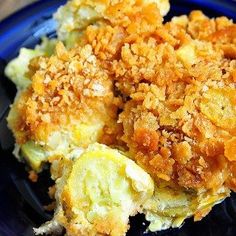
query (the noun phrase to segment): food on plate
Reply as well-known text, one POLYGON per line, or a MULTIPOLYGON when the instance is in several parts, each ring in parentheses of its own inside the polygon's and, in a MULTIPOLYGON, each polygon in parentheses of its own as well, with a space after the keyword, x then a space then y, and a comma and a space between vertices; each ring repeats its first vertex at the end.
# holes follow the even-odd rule
POLYGON ((43 171, 50 166, 52 178, 55 182, 55 195, 56 205, 54 219, 34 231, 38 234, 58 232, 65 228, 67 235, 125 235, 129 227, 128 222, 129 217, 142 212, 150 223, 148 230, 155 231, 181 226, 186 218, 193 216, 195 221, 200 220, 209 213, 214 205, 221 202, 230 195, 230 191, 236 191, 236 43, 235 38, 236 26, 232 20, 222 17, 210 19, 200 11, 193 11, 188 15, 174 17, 164 24, 163 17, 169 10, 169 1, 134 0, 102 1, 72 0, 58 10, 54 17, 58 22, 58 38, 52 40, 44 39, 43 43, 34 49, 22 49, 18 58, 9 63, 6 69, 6 75, 18 86, 18 93, 12 106, 8 118, 8 124, 16 139, 15 155, 37 173, 43 171))

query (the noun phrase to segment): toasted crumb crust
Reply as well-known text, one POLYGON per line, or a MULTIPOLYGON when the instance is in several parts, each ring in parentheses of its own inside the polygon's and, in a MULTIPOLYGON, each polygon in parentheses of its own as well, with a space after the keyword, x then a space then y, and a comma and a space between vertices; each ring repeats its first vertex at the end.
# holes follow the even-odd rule
POLYGON ((28 178, 33 182, 37 182, 38 180, 38 176, 36 172, 32 170, 30 170, 29 173, 28 178))
POLYGON ((120 101, 113 96, 113 86, 108 74, 101 67, 100 63, 93 54, 91 45, 86 45, 82 48, 78 48, 67 51, 62 43, 58 43, 56 47, 56 54, 50 58, 46 57, 41 57, 33 59, 29 66, 32 84, 27 90, 22 93, 13 106, 16 107, 19 116, 15 123, 10 122, 10 127, 15 131, 17 142, 22 143, 30 139, 38 141, 45 141, 50 133, 64 127, 72 125, 79 121, 85 123, 98 120, 101 120, 108 124, 114 122, 112 121, 116 116, 116 109, 120 101), (17 130, 24 131, 24 136, 17 136, 17 130))
MULTIPOLYGON (((32 85, 21 96, 15 105, 20 118, 10 126, 16 134, 19 130, 24 132, 24 137, 19 138, 18 142, 23 142, 27 139, 44 139, 43 135, 47 134, 61 126, 70 124, 71 120, 85 120, 97 116, 104 120, 108 127, 111 120, 119 123, 122 127, 122 134, 111 144, 121 146, 129 151, 138 164, 142 166, 157 180, 161 179, 185 188, 197 190, 208 189, 215 191, 223 185, 236 190, 235 140, 236 130, 236 43, 235 39, 236 25, 230 20, 224 17, 210 19, 199 11, 194 11, 188 16, 175 17, 172 21, 164 23, 156 4, 139 1, 134 1, 128 5, 126 0, 108 6, 106 19, 99 20, 96 25, 91 25, 86 28, 80 42, 80 46, 67 51, 61 43, 57 44, 56 55, 49 58, 40 57, 31 61, 29 74, 32 80, 32 85)), ((117 136, 117 129, 108 128, 107 137, 117 136)), ((101 142, 110 143, 105 134, 101 142)))

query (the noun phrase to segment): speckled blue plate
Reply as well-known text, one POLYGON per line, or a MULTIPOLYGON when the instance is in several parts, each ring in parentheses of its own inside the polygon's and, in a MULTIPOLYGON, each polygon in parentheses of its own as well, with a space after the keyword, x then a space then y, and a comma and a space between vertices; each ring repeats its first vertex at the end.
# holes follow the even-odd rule
MULTIPOLYGON (((51 217, 51 212, 44 212, 43 205, 48 203, 47 193, 47 188, 50 184, 48 173, 41 174, 39 183, 33 184, 28 182, 26 173, 23 165, 17 162, 11 153, 14 141, 9 131, 7 130, 5 118, 16 91, 14 85, 4 77, 3 73, 6 63, 11 59, 16 56, 21 47, 32 47, 39 42, 42 36, 47 35, 50 37, 55 37, 55 32, 56 24, 52 18, 52 15, 60 5, 64 4, 66 0, 43 0, 31 5, 16 13, 0 23, 0 126, 0 236, 33 236, 32 227, 40 225, 51 217)), ((147 225, 142 215, 131 218, 131 228, 127 235, 132 236, 152 235, 173 236, 236 236, 236 194, 231 194, 233 195, 220 205, 215 206, 212 212, 204 219, 200 222, 194 224, 190 218, 181 229, 177 229, 160 232, 154 234, 144 232, 147 225)), ((236 20, 236 1, 226 0, 175 0, 171 1, 172 7, 167 19, 175 15, 185 14, 195 9, 201 9, 208 15, 212 17, 224 15, 236 20)))

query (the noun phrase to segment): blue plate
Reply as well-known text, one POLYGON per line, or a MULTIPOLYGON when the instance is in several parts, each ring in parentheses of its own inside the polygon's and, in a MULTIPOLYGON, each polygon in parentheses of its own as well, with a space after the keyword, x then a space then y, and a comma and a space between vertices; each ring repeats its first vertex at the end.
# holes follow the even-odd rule
MULTIPOLYGON (((46 172, 40 176, 40 183, 34 184, 28 182, 26 173, 23 165, 17 162, 11 153, 14 141, 9 131, 6 126, 5 118, 16 91, 14 85, 4 77, 3 73, 6 63, 11 59, 16 56, 21 47, 32 47, 39 42, 41 37, 45 35, 51 37, 55 37, 56 22, 51 17, 58 7, 66 2, 65 0, 43 0, 31 5, 16 13, 0 23, 0 44, 1 48, 0 53, 0 236, 33 236, 32 227, 40 225, 51 217, 51 212, 44 212, 43 205, 48 203, 47 193, 47 187, 51 185, 49 178, 49 174, 46 172)), ((155 234, 145 233, 146 223, 142 215, 131 218, 131 228, 127 235, 132 236, 152 235, 173 236, 208 236, 212 235, 217 236, 236 236, 236 194, 231 194, 233 195, 220 205, 214 207, 213 211, 205 218, 201 222, 193 223, 190 218, 181 229, 176 229, 160 232, 155 234)), ((174 15, 186 14, 195 9, 201 9, 208 15, 212 17, 220 16, 224 15, 236 20, 236 2, 229 0, 178 0, 170 2, 172 5, 170 14, 165 19, 169 19, 174 15)))

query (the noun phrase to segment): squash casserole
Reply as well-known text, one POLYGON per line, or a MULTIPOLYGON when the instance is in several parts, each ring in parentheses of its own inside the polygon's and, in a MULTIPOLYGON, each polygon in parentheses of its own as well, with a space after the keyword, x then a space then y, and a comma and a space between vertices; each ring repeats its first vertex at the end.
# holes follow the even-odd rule
POLYGON ((233 21, 225 17, 209 18, 200 11, 196 10, 187 15, 173 17, 170 21, 164 23, 163 16, 168 13, 170 7, 168 0, 71 0, 64 6, 60 7, 54 17, 58 23, 57 39, 45 39, 34 49, 21 49, 19 56, 8 64, 5 73, 17 85, 18 91, 7 120, 16 140, 15 154, 18 159, 25 162, 29 169, 36 174, 50 167, 51 178, 55 181, 54 196, 56 205, 53 219, 35 230, 36 235, 66 232, 68 236, 88 236, 103 235, 124 236, 129 228, 129 217, 141 213, 145 214, 146 220, 150 222, 148 230, 155 231, 181 226, 186 218, 193 217, 195 221, 199 221, 210 212, 213 206, 228 197, 231 191, 236 191, 236 26, 233 21))

